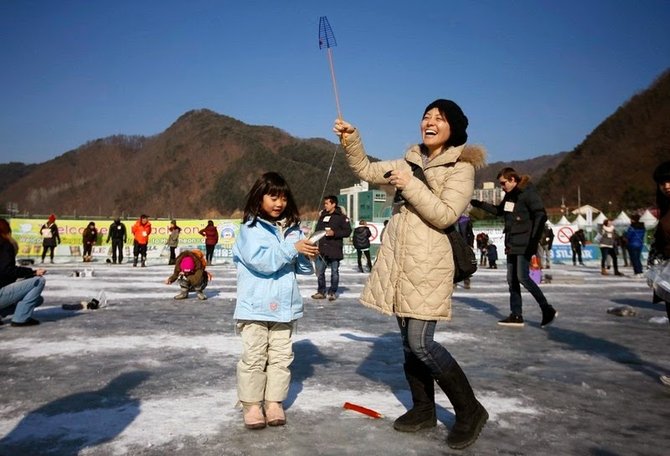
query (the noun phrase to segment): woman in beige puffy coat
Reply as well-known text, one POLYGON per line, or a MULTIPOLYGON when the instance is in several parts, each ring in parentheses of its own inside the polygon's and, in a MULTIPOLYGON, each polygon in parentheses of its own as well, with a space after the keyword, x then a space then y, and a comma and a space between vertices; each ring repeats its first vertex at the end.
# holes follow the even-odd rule
POLYGON ((427 106, 420 124, 422 143, 410 148, 402 159, 370 163, 365 151, 358 131, 350 124, 341 119, 336 120, 334 130, 339 137, 351 169, 362 179, 374 184, 390 184, 402 193, 404 203, 395 205, 375 264, 360 299, 363 305, 374 308, 385 314, 396 316, 401 334, 405 359, 404 370, 413 398, 413 407, 394 422, 394 429, 411 433, 436 424, 434 380, 446 394, 454 407, 456 421, 446 441, 451 448, 464 448, 475 442, 488 417, 486 410, 476 399, 467 379, 457 362, 445 348, 433 340, 437 320, 450 320, 454 266, 451 246, 443 230, 456 222, 467 206, 473 194, 475 169, 485 164, 485 151, 479 147, 466 145, 468 120, 458 105, 450 100, 439 99, 427 106), (410 163, 422 168, 429 186, 413 175, 410 163))

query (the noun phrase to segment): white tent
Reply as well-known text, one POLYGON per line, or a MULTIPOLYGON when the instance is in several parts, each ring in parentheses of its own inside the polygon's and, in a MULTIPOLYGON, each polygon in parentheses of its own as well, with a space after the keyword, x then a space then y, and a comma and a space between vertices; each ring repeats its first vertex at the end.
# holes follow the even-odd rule
POLYGON ((586 215, 589 211, 592 213, 601 213, 603 212, 594 207, 587 204, 580 207, 572 211, 571 213, 577 215, 586 215))
POLYGON ((631 221, 628 215, 623 211, 621 211, 618 215, 613 221, 614 226, 626 226, 630 225, 631 221))
POLYGON ((646 229, 651 229, 655 228, 658 223, 658 221, 654 215, 647 209, 642 215, 639 220, 644 223, 646 229))
POLYGON ((577 224, 580 229, 583 229, 587 224, 587 222, 585 218, 584 218, 580 213, 573 222, 573 223, 577 224))
POLYGON ((593 220, 593 224, 596 225, 601 225, 607 218, 602 212, 593 220))
POLYGON ((555 224, 558 225, 568 225, 572 223, 567 219, 565 215, 563 215, 560 220, 555 224))

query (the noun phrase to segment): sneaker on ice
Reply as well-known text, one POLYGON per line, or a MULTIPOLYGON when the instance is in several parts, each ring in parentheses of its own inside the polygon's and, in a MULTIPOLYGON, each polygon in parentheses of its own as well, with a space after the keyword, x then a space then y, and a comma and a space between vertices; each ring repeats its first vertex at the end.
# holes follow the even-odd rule
POLYGON ((498 325, 504 326, 515 327, 523 327, 524 325, 524 321, 522 317, 523 316, 516 315, 511 313, 508 317, 498 322, 498 325))

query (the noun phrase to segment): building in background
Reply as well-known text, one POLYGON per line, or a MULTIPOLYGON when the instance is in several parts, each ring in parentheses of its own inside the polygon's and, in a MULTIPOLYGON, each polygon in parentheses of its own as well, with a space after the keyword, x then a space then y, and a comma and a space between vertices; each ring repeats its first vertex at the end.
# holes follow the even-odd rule
POLYGON ((504 197, 504 192, 501 187, 496 186, 496 182, 484 182, 481 189, 475 189, 474 192, 473 199, 475 199, 489 203, 493 205, 497 205, 501 202, 504 197))
POLYGON ((382 190, 369 189, 367 181, 361 181, 360 183, 348 188, 340 189, 340 193, 338 196, 338 205, 343 208, 350 220, 355 221, 363 219, 374 222, 380 223, 389 218, 391 214, 392 199, 382 190))

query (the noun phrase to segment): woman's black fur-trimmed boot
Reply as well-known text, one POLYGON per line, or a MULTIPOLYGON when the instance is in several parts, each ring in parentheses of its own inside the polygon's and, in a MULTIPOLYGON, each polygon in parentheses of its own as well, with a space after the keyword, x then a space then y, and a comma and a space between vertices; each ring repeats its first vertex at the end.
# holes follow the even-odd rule
POLYGON ((475 397, 472 389, 464 373, 455 360, 436 380, 441 389, 445 392, 453 406, 456 418, 455 423, 448 436, 447 441, 449 447, 455 449, 463 449, 475 442, 489 417, 488 413, 475 397))

